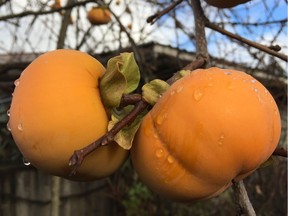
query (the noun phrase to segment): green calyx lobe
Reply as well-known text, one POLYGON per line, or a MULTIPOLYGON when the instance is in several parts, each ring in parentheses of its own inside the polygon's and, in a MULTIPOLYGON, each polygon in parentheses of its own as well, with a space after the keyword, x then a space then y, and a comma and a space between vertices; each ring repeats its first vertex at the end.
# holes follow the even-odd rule
POLYGON ((133 53, 121 53, 120 55, 112 58, 108 61, 107 66, 107 70, 103 75, 100 80, 100 89, 101 97, 105 107, 110 108, 114 108, 119 106, 121 101, 122 94, 128 94, 134 91, 138 86, 140 78, 140 74, 139 69, 134 57, 133 53))
POLYGON ((144 99, 151 105, 155 105, 158 100, 162 95, 170 86, 169 84, 162 80, 158 79, 155 79, 145 84, 142 88, 142 94, 144 99))
MULTIPOLYGON (((106 109, 108 109, 111 115, 110 120, 108 124, 108 131, 112 129, 114 125, 128 114, 130 113, 134 106, 132 105, 127 106, 120 110, 116 108, 118 108, 121 102, 122 95, 131 93, 138 87, 140 79, 140 72, 137 64, 134 57, 133 53, 121 53, 120 55, 112 58, 108 61, 107 66, 107 70, 103 75, 100 80, 100 92, 102 101, 106 109)), ((142 120, 144 114, 141 114, 130 124, 126 126, 120 131, 116 135, 114 139, 118 144, 118 145, 127 150, 131 148, 134 137, 139 127, 142 120)))

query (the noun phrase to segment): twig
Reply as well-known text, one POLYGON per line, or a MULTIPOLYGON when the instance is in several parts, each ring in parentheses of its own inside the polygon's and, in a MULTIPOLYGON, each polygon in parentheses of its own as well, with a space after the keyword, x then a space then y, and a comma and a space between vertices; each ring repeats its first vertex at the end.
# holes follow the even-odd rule
MULTIPOLYGON (((204 67, 206 65, 207 61, 203 56, 199 56, 196 60, 185 66, 182 70, 188 70, 192 71, 196 69, 204 67)), ((175 82, 182 77, 179 73, 178 71, 177 73, 176 73, 170 78, 166 81, 167 83, 171 85, 171 84, 175 82)))
POLYGON ((126 95, 128 94, 123 94, 121 100, 120 104, 118 108, 120 108, 120 109, 127 106, 128 105, 133 105, 141 101, 142 100, 142 96, 139 94, 132 94, 126 95))
POLYGON ((287 159, 288 156, 287 149, 282 148, 284 147, 279 147, 278 149, 277 147, 273 153, 273 155, 278 156, 286 157, 287 159))
POLYGON ((164 15, 169 12, 182 2, 184 1, 182 0, 178 0, 174 2, 171 5, 164 9, 151 16, 149 16, 146 20, 147 23, 153 24, 160 18, 164 15))
POLYGON ((288 56, 284 54, 280 53, 279 53, 268 47, 263 45, 249 40, 236 34, 230 32, 224 29, 219 26, 212 23, 206 19, 206 24, 205 22, 206 27, 210 28, 211 29, 229 37, 236 40, 246 44, 257 49, 265 52, 271 55, 281 59, 287 62, 288 60, 288 56))
POLYGON ((233 181, 233 188, 235 196, 235 200, 237 207, 237 216, 256 216, 255 210, 254 209, 249 199, 245 186, 243 181, 237 182, 233 181))
POLYGON ((149 104, 141 97, 141 100, 137 102, 131 112, 127 115, 121 120, 114 125, 114 127, 103 136, 101 138, 87 146, 79 150, 74 151, 74 153, 71 157, 69 161, 69 166, 74 166, 74 168, 70 174, 71 175, 75 175, 77 170, 82 163, 85 157, 92 152, 101 146, 107 145, 108 144, 114 140, 114 136, 123 128, 127 125, 135 120, 137 116, 141 113, 147 108, 149 104))
POLYGON ((85 1, 77 2, 71 5, 66 5, 68 6, 53 9, 44 11, 36 11, 28 10, 20 13, 7 15, 6 16, 2 16, 0 17, 0 21, 7 20, 15 18, 19 18, 27 16, 36 15, 44 15, 53 13, 62 11, 63 10, 72 9, 74 7, 83 6, 81 5, 86 5, 86 4, 91 2, 95 2, 95 0, 89 0, 85 1))

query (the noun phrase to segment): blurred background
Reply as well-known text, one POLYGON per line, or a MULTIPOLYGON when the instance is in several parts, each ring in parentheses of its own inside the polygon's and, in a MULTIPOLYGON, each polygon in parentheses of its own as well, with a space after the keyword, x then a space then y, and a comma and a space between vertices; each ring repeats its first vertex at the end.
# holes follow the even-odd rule
MULTIPOLYGON (((77 49, 88 53, 106 65, 108 59, 124 51, 133 51, 141 71, 141 84, 155 78, 167 79, 177 71, 197 58, 195 22, 191 1, 153 0, 111 0, 107 1, 63 0, 0 0, 0 215, 15 216, 56 215, 132 215, 221 215, 226 216, 236 211, 233 189, 229 189, 216 198, 189 204, 179 204, 160 197, 148 189, 139 179, 128 160, 123 167, 110 177, 99 181, 87 183, 78 183, 60 179, 60 187, 55 189, 55 178, 40 171, 25 162, 15 144, 7 127, 7 111, 10 106, 15 81, 23 70, 38 56, 45 52, 59 48, 77 49), (95 6, 108 7, 111 13, 111 21, 105 24, 92 24, 87 18, 88 11, 95 6), (148 17, 170 6, 176 2, 180 3, 153 24, 146 22, 148 17)), ((207 41, 207 48, 210 58, 210 65, 215 66, 242 70, 254 76, 270 91, 277 103, 281 114, 282 132, 279 145, 287 150, 287 56, 287 10, 287 0, 253 0, 229 9, 221 9, 212 6, 201 0, 201 6, 209 22, 236 35, 262 45, 278 53, 276 55, 261 51, 240 40, 235 40, 206 25, 204 36, 207 41)), ((258 170, 244 181, 251 201, 258 215, 269 216, 287 216, 287 158, 273 156, 273 164, 258 170)))

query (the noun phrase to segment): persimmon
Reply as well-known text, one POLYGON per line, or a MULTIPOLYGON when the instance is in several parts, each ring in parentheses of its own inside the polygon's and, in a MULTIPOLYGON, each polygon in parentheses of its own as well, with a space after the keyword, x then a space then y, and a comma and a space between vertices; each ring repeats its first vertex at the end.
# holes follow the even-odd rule
POLYGON ((223 8, 229 8, 234 7, 238 5, 243 4, 249 1, 252 1, 250 0, 232 0, 234 1, 230 0, 229 1, 225 0, 205 0, 207 3, 216 7, 223 8))
POLYGON ((246 73, 234 70, 215 68, 199 69, 177 81, 166 91, 144 118, 134 140, 131 151, 131 156, 134 167, 142 180, 153 190, 161 195, 176 201, 188 201, 204 199, 218 195, 231 185, 232 180, 239 181, 250 174, 269 158, 278 144, 281 128, 279 111, 273 98, 266 88, 258 81, 246 73))
POLYGON ((115 143, 111 143, 107 146, 101 147, 86 157, 81 166, 79 167, 75 176, 68 176, 72 168, 68 166, 69 159, 75 150, 81 149, 101 137, 107 132, 108 118, 100 97, 98 82, 99 78, 106 70, 101 63, 89 55, 79 51, 62 49, 48 52, 35 59, 22 73, 19 79, 15 81, 15 88, 11 105, 9 124, 13 138, 24 157, 28 161, 37 168, 51 174, 74 180, 82 181, 98 179, 109 175, 119 168, 128 156, 128 152, 115 143))
POLYGON ((111 22, 111 15, 109 9, 101 7, 93 7, 92 9, 88 11, 87 17, 89 21, 92 25, 96 25, 109 24, 107 23, 111 22))

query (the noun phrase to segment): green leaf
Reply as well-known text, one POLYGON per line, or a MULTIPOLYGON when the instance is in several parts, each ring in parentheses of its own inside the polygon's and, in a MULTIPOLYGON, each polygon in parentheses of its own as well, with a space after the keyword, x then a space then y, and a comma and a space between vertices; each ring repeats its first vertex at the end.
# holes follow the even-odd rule
POLYGON ((120 103, 123 94, 128 94, 135 90, 138 86, 140 78, 140 74, 138 66, 134 58, 133 53, 122 53, 119 55, 108 60, 106 73, 104 73, 100 80, 100 91, 102 100, 105 106, 108 108, 118 107, 120 103))
MULTIPOLYGON (((114 139, 118 144, 118 145, 127 150, 129 150, 132 146, 133 141, 136 133, 146 112, 141 113, 143 114, 138 115, 134 121, 129 125, 126 126, 120 131, 115 135, 114 139)), ((119 121, 125 116, 132 110, 134 106, 126 106, 123 110, 119 111, 118 111, 114 109, 112 111, 111 119, 108 125, 108 130, 111 130, 115 124, 119 121)))
POLYGON ((164 81, 159 79, 155 79, 145 84, 142 88, 142 95, 145 100, 151 105, 153 106, 167 89, 171 86, 170 85, 164 81))

